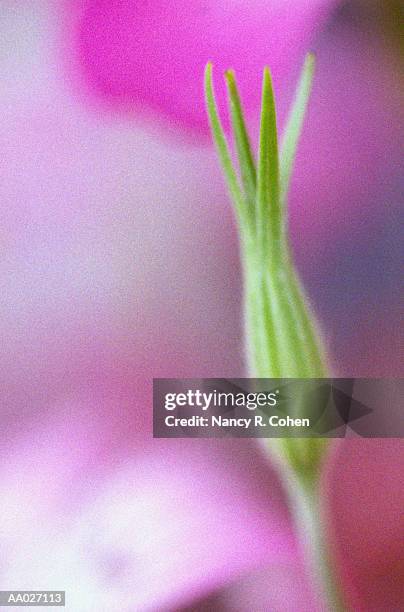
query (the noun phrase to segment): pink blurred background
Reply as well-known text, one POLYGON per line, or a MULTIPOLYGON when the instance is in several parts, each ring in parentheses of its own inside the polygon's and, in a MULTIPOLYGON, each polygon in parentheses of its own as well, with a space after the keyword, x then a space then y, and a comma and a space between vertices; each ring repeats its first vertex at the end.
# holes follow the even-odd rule
MULTIPOLYGON (((202 72, 205 61, 214 59, 219 90, 221 69, 235 66, 255 139, 261 67, 267 62, 273 70, 282 127, 305 50, 317 51, 317 74, 294 175, 290 204, 291 231, 297 264, 322 325, 335 373, 348 376, 399 376, 402 372, 401 316, 403 83, 402 56, 398 32, 398 2, 310 2, 298 4, 282 0, 270 2, 172 2, 1 0, 0 179, 0 406, 3 430, 0 452, 1 509, 0 514, 0 588, 64 588, 68 593, 68 609, 76 611, 105 610, 310 610, 323 609, 302 566, 282 489, 262 450, 249 441, 156 441, 151 435, 151 382, 153 377, 243 376, 244 370, 240 307, 241 293, 237 238, 231 208, 207 129, 202 100, 202 72)), ((396 534, 376 520, 385 512, 398 529, 403 456, 402 445, 395 441, 351 441, 335 450, 324 489, 330 509, 341 580, 354 610, 399 610, 402 549, 395 544, 396 534), (358 512, 357 528, 351 529, 353 507, 358 512), (342 463, 347 478, 337 479, 342 463)))

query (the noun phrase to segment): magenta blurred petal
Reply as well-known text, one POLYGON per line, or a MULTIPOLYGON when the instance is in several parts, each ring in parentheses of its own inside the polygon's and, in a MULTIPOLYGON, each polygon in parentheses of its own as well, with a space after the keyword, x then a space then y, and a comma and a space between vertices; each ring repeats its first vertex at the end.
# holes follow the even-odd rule
POLYGON ((401 609, 404 598, 404 560, 403 553, 404 521, 403 517, 404 497, 402 478, 404 471, 404 448, 401 440, 359 439, 337 443, 326 477, 326 487, 330 516, 330 528, 333 538, 341 578, 351 609, 357 612, 376 612, 401 609))
POLYGON ((128 0, 86 0, 78 3, 80 24, 77 36, 79 69, 83 71, 89 89, 116 108, 152 111, 170 120, 170 126, 187 127, 202 133, 208 131, 201 85, 204 68, 208 60, 213 61, 218 74, 231 67, 236 69, 243 88, 247 109, 255 109, 259 101, 259 87, 263 65, 270 65, 277 83, 283 82, 309 46, 314 32, 321 25, 329 7, 336 2, 328 0, 313 0, 293 3, 289 0, 255 0, 251 2, 200 0, 189 2, 159 0, 140 2, 128 0))

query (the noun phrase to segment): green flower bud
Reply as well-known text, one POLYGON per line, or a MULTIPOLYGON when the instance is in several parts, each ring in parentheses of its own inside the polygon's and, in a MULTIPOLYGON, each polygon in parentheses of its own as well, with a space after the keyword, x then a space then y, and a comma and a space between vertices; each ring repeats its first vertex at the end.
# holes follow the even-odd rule
MULTIPOLYGON (((212 83, 212 64, 207 65, 205 75, 205 91, 208 114, 212 132, 237 217, 244 282, 244 304, 246 345, 250 376, 260 378, 319 378, 328 376, 325 357, 317 322, 302 288, 294 265, 288 240, 287 209, 286 201, 295 155, 310 92, 314 68, 314 57, 310 53, 306 58, 280 148, 278 142, 274 94, 269 70, 265 68, 263 78, 259 148, 256 162, 252 152, 234 73, 227 70, 225 77, 228 92, 231 121, 239 165, 239 174, 234 168, 226 139, 219 116, 212 83)), ((314 438, 268 440, 271 447, 302 478, 311 479, 315 477, 327 440, 314 438)))

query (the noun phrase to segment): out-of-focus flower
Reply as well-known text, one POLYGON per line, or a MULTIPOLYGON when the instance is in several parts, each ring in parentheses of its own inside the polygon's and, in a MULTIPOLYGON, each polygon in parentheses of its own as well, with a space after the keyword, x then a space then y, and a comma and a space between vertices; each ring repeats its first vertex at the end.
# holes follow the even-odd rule
MULTIPOLYGON (((320 612, 324 609, 310 589, 278 481, 264 458, 252 441, 157 441, 139 446, 134 438, 122 446, 127 422, 119 417, 127 411, 121 397, 94 392, 54 404, 52 413, 38 418, 2 449, 0 475, 2 502, 0 514, 0 534, 3 558, 7 561, 0 569, 0 582, 4 587, 24 581, 25 587, 35 589, 40 584, 64 586, 73 609, 87 612, 96 608, 117 611, 178 609, 209 597, 210 609, 231 610, 270 609, 280 612, 320 612)), ((402 495, 397 487, 404 467, 402 445, 399 441, 353 440, 338 443, 324 478, 323 493, 329 514, 329 526, 339 566, 340 584, 353 610, 375 612, 398 609, 402 598, 402 495)))
POLYGON ((265 458, 252 441, 174 441, 154 440, 140 447, 135 437, 126 445, 127 407, 117 392, 107 395, 95 390, 85 395, 71 397, 52 406, 52 414, 38 414, 27 430, 13 437, 13 445, 1 450, 0 480, 1 484, 0 538, 4 563, 0 568, 0 583, 4 586, 24 582, 25 588, 37 588, 40 583, 66 589, 71 609, 85 612, 96 609, 122 611, 165 609, 169 605, 189 603, 259 567, 283 567, 285 571, 302 572, 298 551, 279 484, 265 458))
POLYGON ((254 0, 250 2, 231 0, 220 2, 213 0, 195 0, 191 2, 162 0, 142 2, 127 0, 84 0, 78 4, 77 59, 80 63, 91 91, 116 109, 132 109, 153 112, 168 120, 169 127, 186 126, 201 133, 206 133, 207 127, 200 77, 208 60, 213 61, 219 72, 231 67, 236 69, 246 95, 246 108, 250 111, 257 109, 259 101, 258 86, 263 65, 270 65, 277 83, 283 83, 297 62, 302 59, 315 31, 321 26, 335 0, 308 0, 304 2, 294 2, 290 0, 254 0))

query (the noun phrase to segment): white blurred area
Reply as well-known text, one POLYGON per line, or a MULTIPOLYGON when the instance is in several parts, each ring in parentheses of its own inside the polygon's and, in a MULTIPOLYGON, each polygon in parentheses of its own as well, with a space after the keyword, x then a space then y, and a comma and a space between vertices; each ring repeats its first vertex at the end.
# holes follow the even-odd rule
POLYGON ((46 34, 50 35, 51 2, 30 0, 15 1, 11 0, 1 0, 0 5, 1 43, 0 66, 2 82, 1 94, 2 114, 3 119, 6 112, 12 115, 17 111, 22 114, 26 113, 30 114, 33 104, 46 103, 49 97, 50 87, 56 92, 57 85, 52 75, 52 63, 46 41, 46 34))

